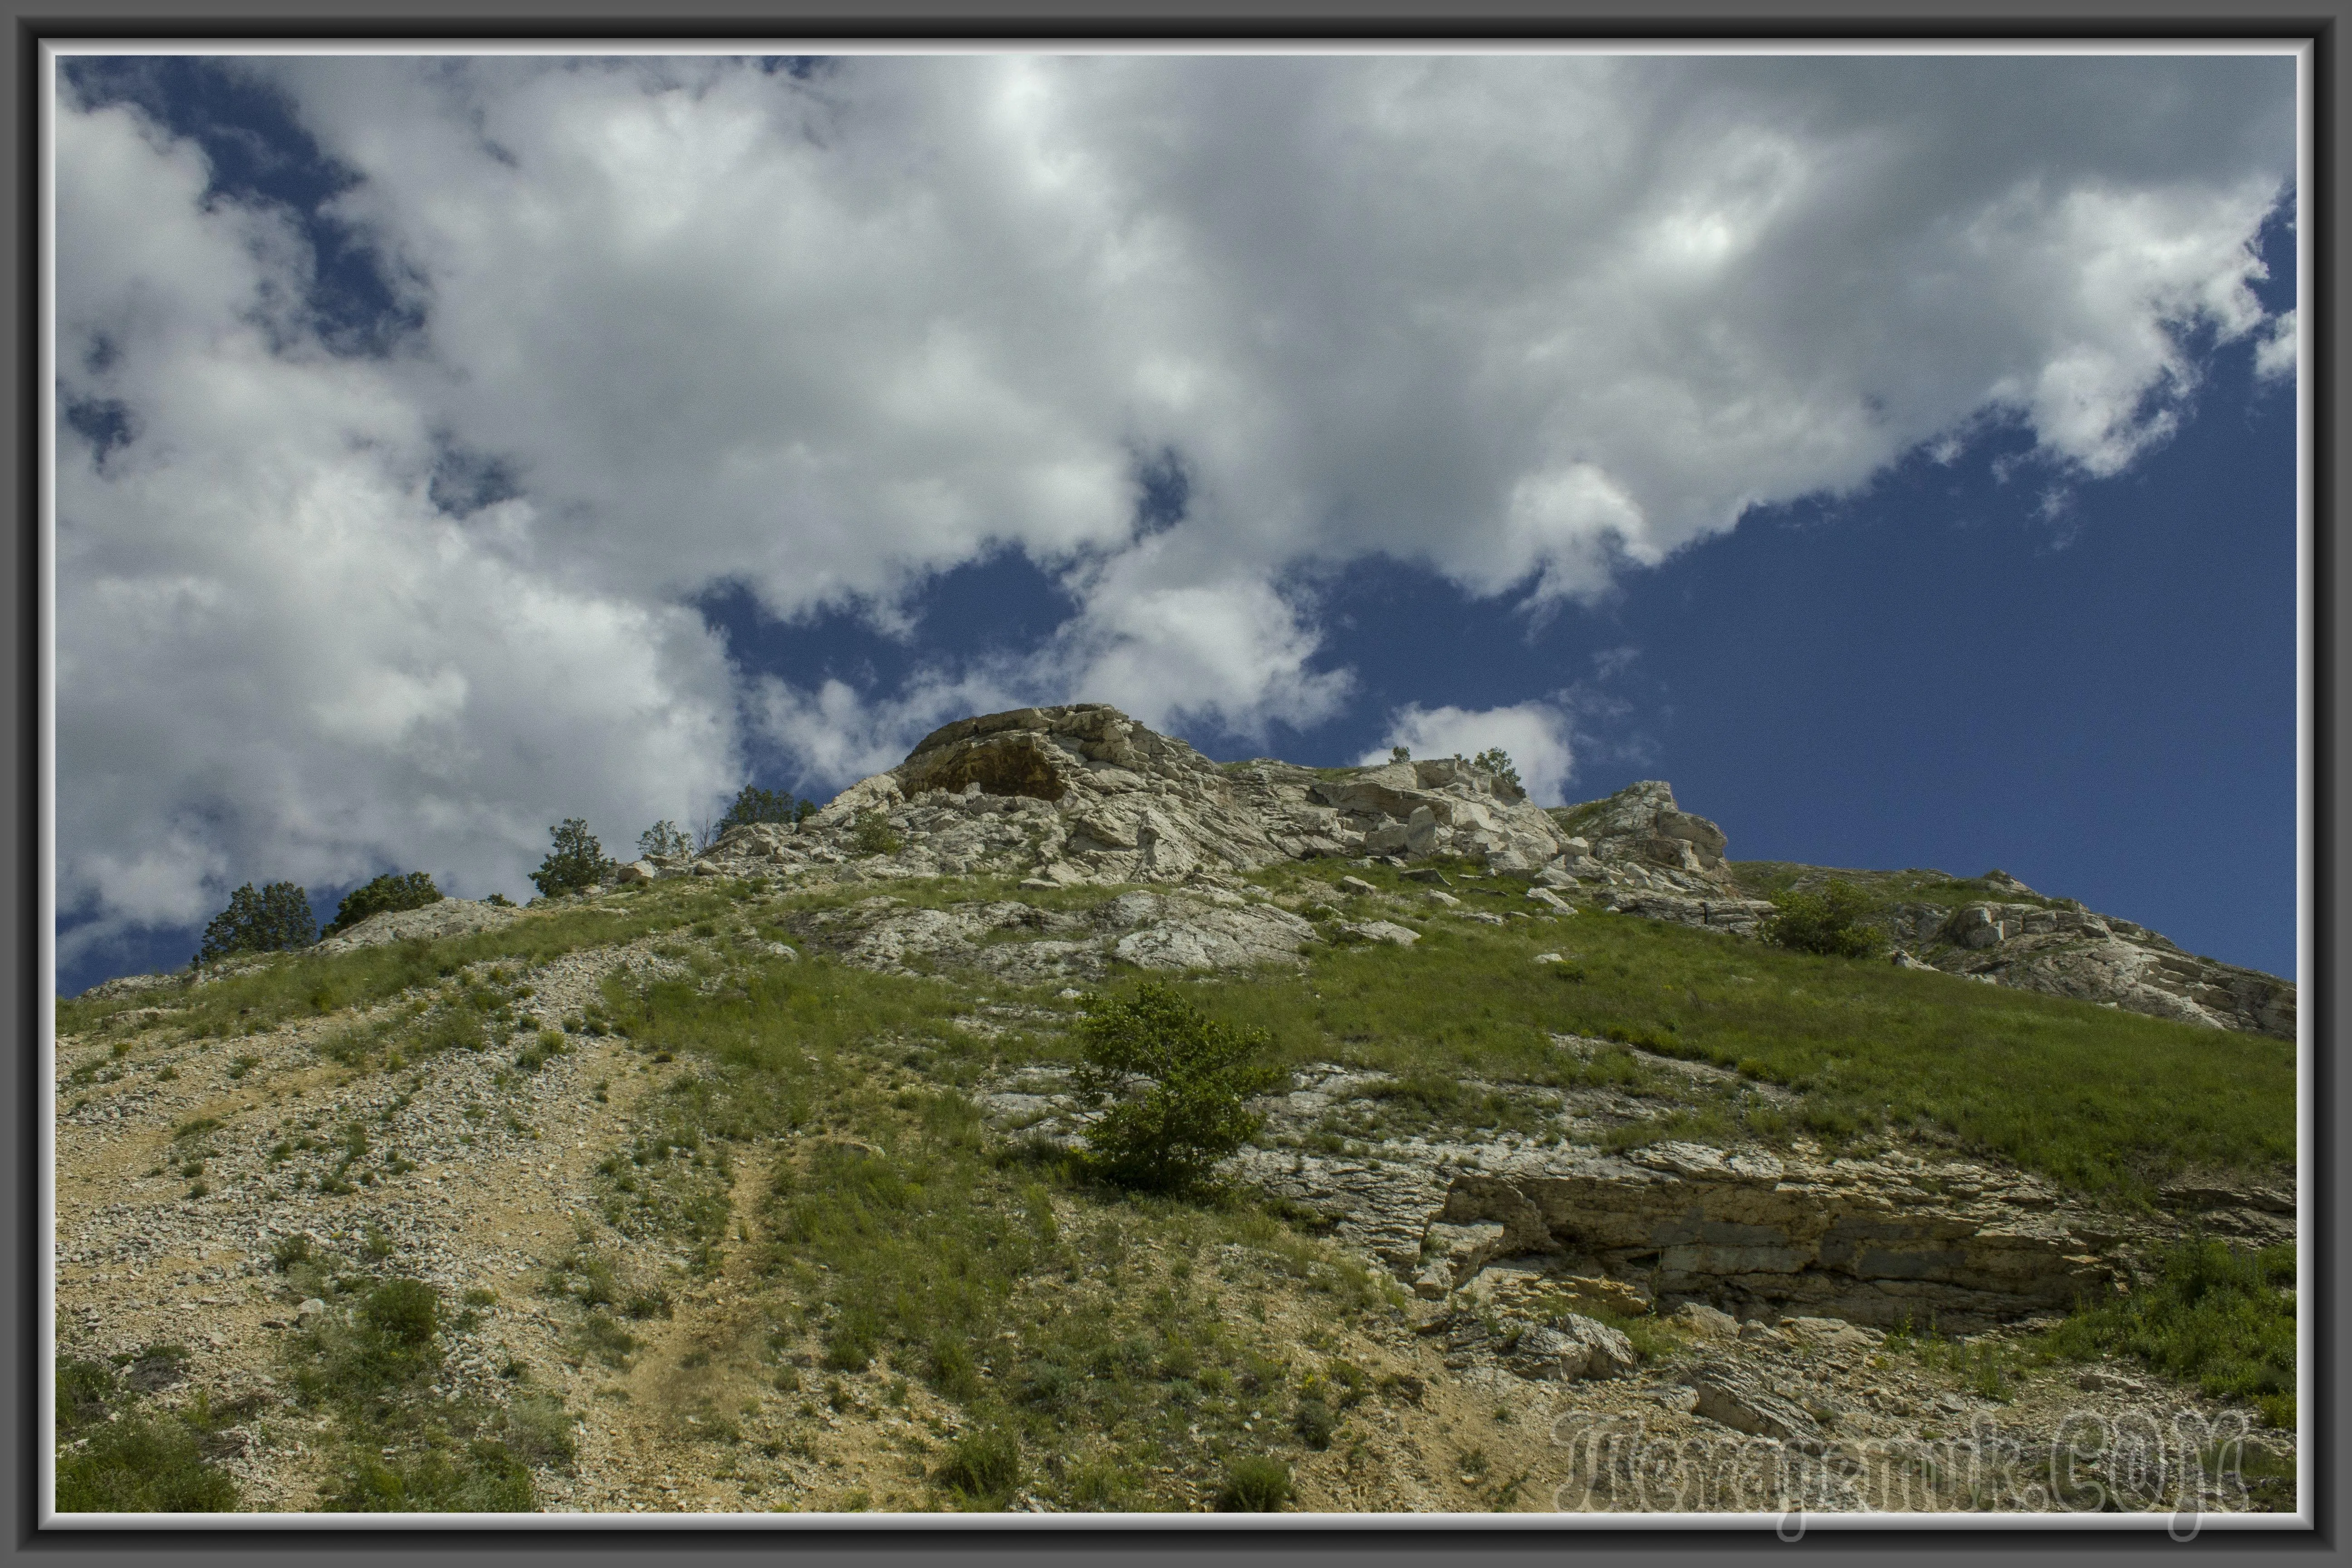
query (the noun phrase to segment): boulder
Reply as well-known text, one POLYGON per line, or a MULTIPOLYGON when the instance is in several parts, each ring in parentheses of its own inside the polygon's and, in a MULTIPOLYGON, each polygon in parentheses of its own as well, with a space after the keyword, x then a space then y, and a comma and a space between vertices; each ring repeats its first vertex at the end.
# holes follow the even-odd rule
POLYGON ((1590 1356, 1585 1375, 1590 1378, 1610 1379, 1633 1377, 1639 1369, 1640 1358, 1627 1336, 1622 1331, 1580 1314, 1568 1313, 1555 1320, 1553 1326, 1588 1346, 1590 1356))
POLYGON ((1817 1436, 1818 1426, 1810 1415, 1793 1401, 1772 1390, 1757 1373, 1730 1363, 1704 1363, 1686 1372, 1681 1380, 1697 1394, 1694 1414, 1744 1433, 1782 1441, 1799 1440, 1817 1436))
POLYGON ((1702 1302, 1687 1300, 1674 1313, 1671 1320, 1675 1325, 1701 1339, 1737 1338, 1739 1327, 1738 1321, 1727 1313, 1702 1302))

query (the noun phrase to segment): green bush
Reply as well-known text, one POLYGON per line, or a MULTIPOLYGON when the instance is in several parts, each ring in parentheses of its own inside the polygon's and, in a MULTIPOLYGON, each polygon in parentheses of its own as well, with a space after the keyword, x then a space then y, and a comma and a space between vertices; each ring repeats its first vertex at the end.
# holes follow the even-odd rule
POLYGON ((1288 1466, 1269 1456, 1244 1456, 1233 1459, 1227 1467, 1224 1483, 1216 1503, 1221 1511, 1279 1511, 1291 1497, 1292 1482, 1288 1466))
POLYGON ((437 1296, 432 1286, 419 1279, 401 1279, 385 1282, 368 1293, 362 1312, 369 1325, 393 1342, 413 1348, 429 1343, 437 1327, 437 1296))
POLYGON ((425 907, 444 898, 428 873, 419 871, 404 874, 383 874, 345 896, 324 934, 332 936, 376 914, 425 907))
POLYGON ((1776 913, 1763 922, 1760 933, 1767 941, 1791 950, 1825 955, 1862 958, 1874 955, 1885 946, 1882 933, 1860 921, 1869 906, 1866 895, 1842 879, 1830 879, 1818 894, 1790 890, 1773 896, 1776 913))
POLYGON ((584 819, 567 819, 550 829, 552 848, 530 879, 543 896, 555 897, 604 882, 617 870, 605 858, 598 839, 589 832, 584 819))
POLYGON ((886 815, 878 809, 869 808, 858 813, 855 820, 853 845, 859 854, 892 854, 901 847, 900 837, 892 828, 886 815))
POLYGON ((117 1388, 112 1368, 104 1363, 78 1358, 61 1358, 56 1365, 55 1375, 57 1423, 61 1434, 103 1418, 117 1388))
POLYGON ((1260 1120, 1246 1109, 1247 1097, 1268 1090, 1282 1079, 1276 1069, 1255 1060, 1272 1042, 1264 1031, 1240 1029, 1212 1020, 1164 983, 1146 981, 1127 999, 1093 997, 1081 1030, 1084 1057, 1073 1077, 1081 1101, 1103 1112, 1087 1131, 1088 1160, 1103 1176, 1119 1185, 1175 1191, 1192 1185, 1256 1131, 1260 1120))
POLYGON ((208 923, 194 964, 203 967, 241 952, 269 952, 307 947, 319 941, 316 922, 304 888, 284 881, 268 884, 257 892, 249 882, 232 893, 228 905, 208 923))

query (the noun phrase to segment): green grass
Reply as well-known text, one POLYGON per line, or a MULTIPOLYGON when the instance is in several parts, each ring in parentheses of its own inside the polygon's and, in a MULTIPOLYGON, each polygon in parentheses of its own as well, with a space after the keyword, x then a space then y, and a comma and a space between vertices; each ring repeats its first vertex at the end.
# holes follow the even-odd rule
POLYGON ((290 1019, 322 1016, 347 1008, 372 1006, 414 989, 431 987, 473 965, 505 962, 525 967, 578 950, 684 927, 733 910, 729 886, 700 888, 681 882, 550 912, 535 912, 499 929, 441 940, 414 939, 326 955, 304 952, 271 956, 257 970, 199 984, 187 984, 100 1000, 59 999, 57 1027, 61 1037, 83 1033, 133 1007, 177 1007, 171 1023, 186 1038, 225 1037, 254 1033, 290 1019))
POLYGON ((2292 1429, 2296 1424, 2294 1302, 2295 1249, 2291 1244, 2246 1252, 2201 1236, 2180 1242, 2147 1258, 2131 1292, 2112 1300, 2082 1303, 2055 1328, 2032 1335, 1953 1338, 1907 1323, 1888 1335, 1887 1352, 1910 1355, 1982 1397, 2008 1404, 2032 1372, 2061 1363, 2080 1363, 2123 1356, 2172 1380, 2195 1385, 2210 1398, 2246 1400, 2274 1427, 2292 1429))
POLYGON ((356 1268, 357 1261, 313 1255, 288 1266, 289 1293, 320 1292, 331 1309, 292 1340, 286 1352, 294 1398, 303 1408, 328 1413, 331 1420, 331 1474, 321 1506, 349 1511, 529 1511, 538 1506, 530 1463, 568 1465, 572 1458, 568 1418, 556 1396, 518 1389, 506 1409, 478 1400, 443 1401, 429 1392, 456 1336, 471 1330, 474 1313, 446 1319, 436 1289, 421 1279, 372 1278, 356 1268))
MULTIPOLYGON (((218 1410, 203 1397, 176 1410, 149 1409, 138 1383, 108 1363, 60 1355, 56 1365, 58 1465, 57 1506, 61 1512, 212 1512, 236 1510, 240 1497, 235 1479, 206 1453, 213 1433, 247 1413, 244 1409, 218 1410)), ((160 1347, 144 1358, 117 1357, 135 1373, 154 1363, 182 1360, 171 1347, 160 1347)))
MULTIPOLYGON (((817 957, 791 965, 746 957, 694 981, 607 988, 607 1006, 645 1049, 664 1048, 692 1068, 641 1114, 627 1151, 603 1173, 625 1230, 667 1237, 711 1268, 756 1229, 751 1263, 777 1346, 806 1343, 837 1409, 918 1378, 969 1412, 972 1430, 1041 1456, 1025 1485, 1068 1506, 1174 1506, 1181 1494, 1155 1492, 1160 1475, 1191 1467, 1205 1485, 1253 1413, 1288 1408, 1291 1372, 1237 1303, 1303 1293, 1334 1323, 1391 1307, 1390 1292, 1360 1265, 1234 1193, 1130 1194, 1094 1184, 1076 1159, 992 1146, 974 1105, 941 1080, 1005 1067, 992 1046, 959 1027, 970 1003, 956 988, 924 977, 871 974, 817 957), (751 1213, 733 1214, 713 1173, 736 1171, 756 1151, 766 1173, 751 1213), (1197 1452, 1186 1434, 1194 1425, 1215 1435, 1213 1448, 1197 1452), (691 1188, 708 1194, 707 1210, 683 1199, 691 1188)), ((1002 1506, 1003 1474, 976 1451, 951 1457, 933 1477, 959 1506, 1002 1506)), ((591 1268, 570 1266, 567 1289, 596 1291, 591 1268)))
POLYGON ((1778 861, 1736 861, 1728 865, 1742 887, 1753 896, 1765 897, 1799 888, 1816 889, 1830 878, 1844 880, 1864 892, 1874 909, 1885 909, 1899 903, 1931 904, 1954 909, 1975 902, 2021 904, 2053 910, 2082 908, 2074 900, 2022 892, 1983 877, 1953 879, 1935 870, 1913 869, 1895 871, 1843 869, 1778 861))
POLYGON ((2295 1249, 2291 1244, 2249 1252, 2233 1249, 2216 1238, 2198 1237, 2184 1242, 2158 1258, 2140 1289, 2122 1300, 2076 1312, 2047 1337, 2050 1354, 2086 1362, 2109 1354, 2128 1355, 2167 1376, 2194 1384, 2210 1397, 2243 1399, 2253 1403, 2272 1426, 2292 1429, 2296 1424, 2295 1249))
MULTIPOLYGON (((1551 1043, 1555 1033, 1613 1039, 1661 1055, 1714 1063, 1800 1092, 1795 1115, 1752 1106, 1719 1128, 1782 1142, 1801 1131, 1843 1142, 1917 1128, 1935 1130, 2083 1191, 2142 1201, 2168 1175, 2191 1165, 2270 1172, 2294 1159, 2294 1047, 2291 1042, 2214 1030, 1870 962, 1789 952, 1718 933, 1591 910, 1496 930, 1436 915, 1412 949, 1322 950, 1303 976, 1223 977, 1199 986, 1201 1005, 1226 1021, 1271 1032, 1278 1061, 1336 1059, 1400 1076, 1475 1077, 1566 1088, 1600 1070, 1664 1093, 1663 1081, 1617 1063, 1580 1063, 1551 1043), (1569 963, 1535 965, 1538 951, 1560 952, 1569 963)), ((1416 891, 1380 867, 1356 874, 1416 891)))

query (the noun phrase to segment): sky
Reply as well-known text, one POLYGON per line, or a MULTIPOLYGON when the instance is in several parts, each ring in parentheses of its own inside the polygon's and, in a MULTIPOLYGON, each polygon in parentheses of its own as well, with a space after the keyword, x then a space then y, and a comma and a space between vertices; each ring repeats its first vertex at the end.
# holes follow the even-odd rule
POLYGON ((614 850, 656 820, 709 821, 746 782, 825 799, 953 718, 1038 701, 1108 700, 1209 753, 1328 763, 1503 747, 1548 805, 1663 777, 1745 858, 2011 874, 2224 960, 2292 975, 2295 951, 2295 121, 2293 61, 2276 58, 1509 56, 71 58, 60 69, 57 121, 57 878, 59 991, 184 962, 237 884, 298 881, 321 913, 379 872, 425 869, 452 895, 526 897, 553 822, 579 816, 614 850))

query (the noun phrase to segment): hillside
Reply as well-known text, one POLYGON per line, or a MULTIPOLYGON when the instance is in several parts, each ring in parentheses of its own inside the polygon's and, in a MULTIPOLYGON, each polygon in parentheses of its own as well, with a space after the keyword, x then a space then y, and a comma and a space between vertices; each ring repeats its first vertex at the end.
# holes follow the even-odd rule
POLYGON ((1820 868, 1729 861, 1725 834, 1654 784, 1549 814, 1459 758, 1340 770, 1210 761, 1108 709, 1091 705, 965 720, 800 825, 738 827, 700 857, 631 864, 610 887, 517 910, 454 900, 367 921, 313 950, 111 984, 58 1005, 58 1232, 60 1479, 86 1507, 659 1510, 1419 1510, 2129 1507, 2293 1507, 2294 990, 2002 879, 1853 872, 1898 960, 1812 957, 1757 940, 1769 893, 1826 880, 1820 868), (1093 1174, 1073 1074, 1089 1007, 1157 976, 1210 1019, 1264 1031, 1277 1081, 1255 1135, 1205 1192, 1139 1194, 1093 1174), (2076 1489, 2053 1499, 2045 1451, 2069 1421, 2076 1489))

